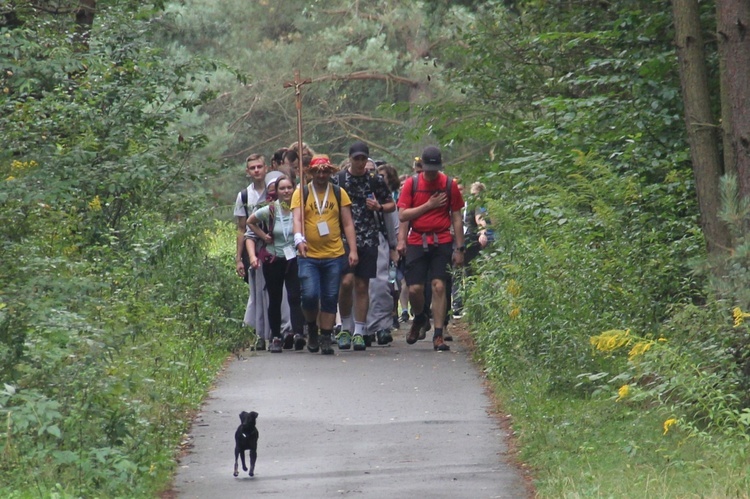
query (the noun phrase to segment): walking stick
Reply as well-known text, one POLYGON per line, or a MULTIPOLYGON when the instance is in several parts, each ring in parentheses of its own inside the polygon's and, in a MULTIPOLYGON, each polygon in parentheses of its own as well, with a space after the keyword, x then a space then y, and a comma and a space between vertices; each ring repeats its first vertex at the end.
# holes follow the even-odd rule
POLYGON ((298 160, 299 164, 300 205, 301 207, 300 213, 301 227, 301 232, 304 238, 305 232, 304 190, 305 182, 304 178, 303 155, 302 126, 302 102, 301 87, 305 84, 311 83, 310 78, 301 81, 300 72, 297 68, 294 73, 294 80, 285 82, 284 88, 294 87, 295 91, 297 118, 298 160))

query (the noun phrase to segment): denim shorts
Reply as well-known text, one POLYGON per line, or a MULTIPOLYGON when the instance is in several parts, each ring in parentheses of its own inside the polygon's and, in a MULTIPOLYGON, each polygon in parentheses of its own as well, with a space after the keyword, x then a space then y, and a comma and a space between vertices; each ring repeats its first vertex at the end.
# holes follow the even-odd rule
POLYGON ((301 305, 304 310, 319 310, 323 312, 335 314, 337 310, 340 281, 343 269, 348 263, 346 256, 325 259, 311 258, 298 258, 298 265, 301 293, 301 305))

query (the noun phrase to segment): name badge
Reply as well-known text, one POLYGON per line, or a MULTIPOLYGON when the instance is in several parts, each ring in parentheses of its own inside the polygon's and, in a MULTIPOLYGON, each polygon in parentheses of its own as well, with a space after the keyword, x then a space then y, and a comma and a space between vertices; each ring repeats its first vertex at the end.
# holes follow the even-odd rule
POLYGON ((329 228, 327 224, 327 222, 323 221, 317 223, 317 225, 318 231, 320 236, 325 236, 329 234, 330 233, 329 228))
POLYGON ((290 246, 286 246, 282 249, 284 249, 284 253, 286 260, 290 260, 295 258, 296 256, 296 252, 294 248, 290 246))

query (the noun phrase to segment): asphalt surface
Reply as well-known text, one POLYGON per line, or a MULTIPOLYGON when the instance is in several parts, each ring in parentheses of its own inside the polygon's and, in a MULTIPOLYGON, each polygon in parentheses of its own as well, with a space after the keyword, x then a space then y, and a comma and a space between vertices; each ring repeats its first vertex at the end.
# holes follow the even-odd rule
POLYGON ((172 492, 179 498, 240 498, 261 495, 285 498, 352 497, 365 498, 514 498, 530 497, 520 472, 508 462, 507 432, 490 413, 493 406, 484 391, 483 380, 469 359, 466 345, 454 340, 450 352, 435 352, 429 339, 410 346, 405 343, 406 324, 389 347, 373 346, 362 352, 336 350, 335 356, 289 351, 278 354, 248 352, 228 365, 195 421, 189 440, 189 452, 181 459, 172 492), (241 471, 239 478, 233 478, 233 437, 241 411, 258 411, 259 447, 254 478, 241 471))

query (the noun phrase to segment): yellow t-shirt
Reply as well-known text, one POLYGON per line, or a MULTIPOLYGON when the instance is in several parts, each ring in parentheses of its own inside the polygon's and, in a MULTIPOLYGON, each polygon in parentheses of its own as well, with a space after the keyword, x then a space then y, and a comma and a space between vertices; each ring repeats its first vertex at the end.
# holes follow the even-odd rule
MULTIPOLYGON (((307 244, 307 256, 313 258, 333 258, 341 256, 345 253, 340 224, 339 207, 334 192, 334 185, 328 185, 328 197, 324 204, 325 192, 317 195, 318 201, 324 205, 319 212, 312 185, 308 183, 308 194, 306 200, 304 214, 305 236, 307 244), (320 236, 319 223, 326 223, 328 230, 328 235, 320 236)), ((300 204, 301 188, 297 187, 292 197, 291 204, 292 209, 299 208, 300 204)), ((344 189, 340 189, 341 197, 341 206, 351 206, 351 200, 344 189)))

